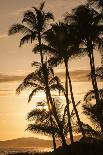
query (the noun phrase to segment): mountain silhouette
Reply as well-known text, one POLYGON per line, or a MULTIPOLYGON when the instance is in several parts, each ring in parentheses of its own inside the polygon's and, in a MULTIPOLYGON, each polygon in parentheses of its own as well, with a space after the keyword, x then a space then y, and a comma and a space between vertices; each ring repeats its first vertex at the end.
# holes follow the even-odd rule
MULTIPOLYGON (((40 150, 39 151, 47 150, 51 150, 52 148, 52 140, 41 139, 32 137, 29 137, 25 138, 21 138, 9 140, 4 141, 0 141, 0 151, 12 151, 10 150, 17 151, 32 151, 32 150, 36 151, 40 150)), ((61 145, 59 140, 56 140, 57 146, 60 146, 61 145)), ((80 138, 80 136, 75 136, 75 141, 79 140, 80 138)), ((68 143, 70 142, 69 139, 67 139, 68 143)))

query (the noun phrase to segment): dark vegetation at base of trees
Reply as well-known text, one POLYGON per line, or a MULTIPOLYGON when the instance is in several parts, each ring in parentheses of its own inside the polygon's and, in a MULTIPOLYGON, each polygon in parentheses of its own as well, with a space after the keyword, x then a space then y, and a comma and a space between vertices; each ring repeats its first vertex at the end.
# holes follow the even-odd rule
POLYGON ((50 153, 62 154, 62 150, 65 150, 65 154, 75 154, 79 155, 84 154, 88 155, 97 152, 102 151, 103 129, 103 89, 99 89, 97 79, 98 77, 101 81, 103 78, 103 66, 96 69, 95 64, 94 52, 97 50, 101 53, 101 65, 103 62, 103 3, 99 0, 88 0, 87 4, 78 6, 77 8, 73 9, 71 14, 67 13, 62 21, 57 22, 59 23, 48 24, 50 20, 54 20, 54 15, 50 12, 45 12, 44 9, 45 2, 41 3, 39 8, 34 7, 30 10, 28 10, 24 13, 23 20, 19 23, 12 25, 9 31, 9 35, 18 33, 22 33, 23 37, 20 41, 20 47, 25 43, 32 43, 37 40, 37 43, 33 49, 34 54, 40 54, 40 62, 33 62, 31 66, 36 67, 35 71, 28 75, 19 86, 16 90, 18 94, 23 90, 27 89, 31 89, 31 92, 29 96, 28 102, 30 102, 33 96, 38 92, 44 91, 45 95, 45 100, 34 104, 36 104, 36 108, 28 114, 27 119, 32 123, 28 125, 28 128, 26 129, 35 133, 42 133, 46 135, 51 135, 53 139, 54 152, 50 153), (89 77, 92 83, 93 89, 86 94, 84 98, 84 102, 83 106, 84 112, 90 119, 93 125, 93 127, 86 124, 81 121, 77 107, 79 105, 75 103, 75 98, 73 90, 72 81, 70 74, 70 59, 75 59, 75 57, 80 57, 85 55, 89 56, 88 57, 91 71, 89 77), (62 85, 59 77, 54 75, 53 67, 58 67, 58 65, 64 63, 65 69, 65 82, 64 86, 62 85), (66 104, 62 103, 53 96, 53 91, 56 91, 56 93, 64 95, 66 104), (74 132, 80 132, 82 136, 82 140, 78 142, 74 142, 74 132), (56 146, 55 138, 59 138, 61 142, 62 147, 57 149, 56 146), (69 134, 71 144, 67 146, 66 138, 69 134), (90 103, 94 96, 96 101, 95 105, 90 103), (70 111, 70 104, 73 108, 73 112, 70 111), (70 92, 70 98, 69 95, 69 90, 70 92), (97 10, 96 6, 99 8, 97 10), (94 141, 91 139, 94 138, 94 141))

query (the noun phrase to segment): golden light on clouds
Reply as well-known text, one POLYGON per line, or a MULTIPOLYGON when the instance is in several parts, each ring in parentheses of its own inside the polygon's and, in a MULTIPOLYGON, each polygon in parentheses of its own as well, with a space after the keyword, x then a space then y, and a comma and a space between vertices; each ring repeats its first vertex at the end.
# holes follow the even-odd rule
MULTIPOLYGON (((20 35, 10 36, 8 38, 8 32, 10 25, 20 21, 22 18, 23 12, 28 9, 35 5, 38 6, 42 0, 14 0, 8 0, 10 1, 4 0, 0 0, 0 18, 2 22, 1 21, 0 28, 0 140, 4 140, 16 138, 20 137, 35 136, 25 131, 26 128, 28 123, 26 119, 27 113, 35 107, 35 102, 45 98, 45 94, 43 93, 42 92, 33 97, 32 101, 28 105, 28 98, 30 91, 31 90, 22 92, 18 97, 16 94, 16 89, 26 75, 31 72, 34 71, 34 68, 31 68, 31 64, 34 60, 38 61, 40 56, 36 55, 35 55, 31 52, 33 47, 35 43, 31 45, 29 44, 23 46, 23 47, 19 48, 20 37, 22 37, 20 35)), ((76 100, 76 102, 78 102, 88 90, 92 88, 91 84, 87 85, 87 76, 89 72, 89 62, 87 56, 85 56, 85 57, 77 59, 76 58, 74 63, 71 59, 69 66, 71 71, 71 75, 73 83, 73 89, 76 100)), ((56 20, 61 19, 66 11, 70 11, 71 9, 79 4, 84 4, 85 0, 51 0, 46 0, 46 2, 45 9, 50 11, 51 10, 55 14, 56 20)), ((57 69, 56 67, 55 71, 57 75, 61 78, 62 82, 64 82, 64 77, 65 73, 64 66, 62 65, 57 69)), ((100 66, 100 59, 99 54, 96 54, 95 58, 96 62, 96 66, 100 66)), ((64 96, 61 96, 61 100, 62 98, 64 96)), ((101 87, 101 84, 98 85, 101 87)))

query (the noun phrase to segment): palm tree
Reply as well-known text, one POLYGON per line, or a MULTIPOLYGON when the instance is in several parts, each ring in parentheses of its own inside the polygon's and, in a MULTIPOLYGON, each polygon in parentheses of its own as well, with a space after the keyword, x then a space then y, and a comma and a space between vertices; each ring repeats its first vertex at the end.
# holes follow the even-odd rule
POLYGON ((39 49, 41 57, 41 61, 43 65, 43 55, 41 47, 41 39, 43 38, 43 34, 45 30, 47 22, 51 19, 53 20, 54 18, 52 13, 50 12, 44 12, 44 10, 43 10, 45 2, 41 3, 41 4, 39 8, 33 7, 32 9, 34 10, 28 10, 25 12, 24 13, 23 19, 21 23, 19 25, 19 23, 12 25, 10 29, 9 30, 8 34, 11 35, 18 33, 22 33, 23 35, 23 36, 20 42, 20 46, 24 44, 24 43, 28 43, 30 41, 31 43, 36 40, 38 41, 39 45, 39 49))
MULTIPOLYGON (((66 74, 65 87, 66 92, 65 94, 68 110, 68 122, 70 133, 70 138, 72 143, 73 141, 72 127, 71 125, 70 118, 69 105, 68 90, 68 78, 69 80, 70 90, 72 102, 73 103, 73 107, 75 110, 76 115, 77 117, 78 123, 80 126, 82 132, 84 137, 84 131, 83 133, 81 122, 78 113, 77 109, 76 109, 74 97, 72 87, 71 79, 69 73, 68 65, 68 61, 71 57, 75 57, 77 54, 78 45, 78 41, 74 36, 73 38, 73 34, 71 34, 70 30, 67 24, 66 24, 59 22, 59 24, 55 23, 57 24, 52 25, 52 28, 45 33, 45 37, 48 43, 48 45, 46 45, 42 44, 42 48, 45 53, 50 53, 54 56, 49 60, 49 64, 53 66, 57 66, 60 63, 64 62, 66 70, 66 74), (75 43, 75 47, 74 45, 75 43)), ((37 52, 38 50, 38 46, 36 46, 33 50, 33 52, 37 52)), ((78 56, 80 54, 79 52, 78 56)))
POLYGON ((54 116, 59 128, 60 133, 59 133, 61 137, 63 147, 65 148, 66 146, 66 142, 63 129, 63 126, 59 120, 59 118, 57 114, 57 112, 55 108, 54 102, 51 95, 51 91, 54 90, 64 91, 64 89, 60 82, 59 78, 56 76, 54 76, 53 69, 51 67, 47 66, 47 63, 46 63, 42 65, 36 70, 36 71, 28 75, 19 86, 17 89, 17 93, 20 93, 21 91, 21 90, 32 87, 33 89, 30 95, 29 96, 29 101, 28 99, 29 103, 33 95, 39 91, 44 91, 46 95, 46 98, 48 106, 49 112, 53 114, 53 116, 54 116))
POLYGON ((89 103, 86 102, 83 106, 83 111, 85 115, 89 117, 92 122, 92 123, 95 128, 100 134, 98 135, 103 135, 103 99, 101 103, 99 103, 99 106, 95 104, 96 105, 92 105, 92 104, 88 102, 89 103))
MULTIPOLYGON (((28 125, 28 126, 27 130, 38 133, 42 133, 46 135, 52 135, 53 139, 53 142, 54 150, 56 150, 56 147, 55 136, 58 138, 60 138, 58 125, 57 124, 53 115, 50 115, 49 109, 46 108, 47 103, 45 102, 38 102, 37 104, 37 108, 28 113, 27 119, 29 120, 27 121, 32 121, 33 123, 28 125), (52 120, 51 122, 50 120, 50 116, 52 120)), ((65 127, 66 126, 65 123, 67 122, 63 121, 62 107, 63 108, 59 100, 55 98, 55 107, 59 117, 59 119, 63 125, 64 126, 65 134, 66 136, 67 132, 67 131, 65 127)))
POLYGON ((96 48, 100 49, 102 45, 103 41, 101 35, 103 31, 103 27, 101 23, 102 17, 101 15, 92 8, 90 8, 86 5, 80 5, 80 6, 74 9, 73 8, 73 13, 71 15, 67 15, 65 19, 71 26, 72 28, 75 32, 76 35, 77 33, 78 38, 81 43, 82 48, 84 48, 88 55, 90 62, 91 71, 91 75, 92 83, 96 98, 96 102, 99 103, 99 96, 97 82, 95 74, 95 70, 94 55, 94 49, 96 48))
POLYGON ((44 102, 37 102, 36 105, 37 105, 35 109, 34 109, 30 112, 29 112, 27 117, 28 121, 33 121, 33 123, 28 125, 27 129, 25 130, 27 130, 38 133, 42 133, 46 135, 51 135, 53 139, 53 143, 54 151, 56 150, 56 146, 55 135, 57 136, 59 135, 58 128, 56 125, 56 123, 54 119, 52 117, 49 111, 50 110, 46 108, 46 104, 47 106, 46 102, 42 101, 44 102))
MULTIPOLYGON (((103 118, 103 106, 102 108, 103 100, 103 88, 98 90, 99 91, 99 95, 100 103, 98 104, 93 104, 92 106, 91 102, 94 98, 95 100, 95 95, 94 90, 91 90, 86 93, 84 97, 85 104, 83 105, 84 113, 88 116, 89 116, 93 123, 96 124, 97 124, 98 127, 98 124, 101 129, 102 134, 103 132, 103 120, 102 122, 103 118)), ((95 72, 97 79, 98 79, 102 81, 103 77, 103 67, 101 66, 100 68, 99 66, 96 70, 96 74, 95 72)), ((89 73, 89 77, 91 76, 89 73)))

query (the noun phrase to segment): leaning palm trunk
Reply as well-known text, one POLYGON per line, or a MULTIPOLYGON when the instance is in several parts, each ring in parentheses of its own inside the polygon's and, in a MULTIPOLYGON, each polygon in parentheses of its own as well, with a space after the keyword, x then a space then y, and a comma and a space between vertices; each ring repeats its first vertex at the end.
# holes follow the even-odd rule
POLYGON ((59 119, 55 108, 54 105, 51 95, 48 85, 47 87, 47 95, 48 95, 51 106, 53 114, 54 117, 56 121, 59 128, 60 133, 59 131, 60 135, 60 136, 63 148, 66 148, 67 145, 63 131, 63 127, 59 119))
POLYGON ((65 94, 67 106, 67 109, 68 121, 69 130, 71 143, 73 143, 74 142, 73 138, 73 134, 71 122, 71 119, 69 105, 70 107, 69 103, 70 104, 68 96, 68 74, 67 65, 65 61, 66 74, 65 77, 66 77, 65 86, 66 94, 65 94))
POLYGON ((68 77, 70 90, 71 98, 74 110, 74 112, 75 112, 78 123, 78 124, 80 128, 80 130, 83 136, 84 139, 85 137, 85 133, 83 129, 82 124, 80 120, 80 119, 76 106, 73 93, 71 80, 68 68, 68 63, 66 63, 67 73, 68 71, 68 77))
MULTIPOLYGON (((93 48, 93 46, 91 42, 89 40, 87 44, 88 50, 88 55, 90 60, 91 74, 91 78, 94 91, 96 102, 97 105, 95 106, 99 106, 98 107, 99 110, 97 111, 101 111, 100 103, 101 103, 99 96, 99 93, 97 83, 95 72, 96 72, 94 61, 93 48)), ((103 123, 102 118, 100 122, 101 132, 103 132, 103 123)))
MULTIPOLYGON (((50 116, 50 119, 51 127, 53 127, 52 120, 52 116, 50 115, 52 115, 49 101, 47 94, 46 92, 46 96, 48 107, 49 112, 50 116)), ((54 152, 56 149, 56 144, 55 137, 55 133, 56 132, 52 131, 53 144, 54 152)))
POLYGON ((100 102, 98 89, 96 77, 95 72, 95 67, 94 60, 93 49, 92 45, 93 46, 91 42, 89 40, 87 44, 88 50, 88 55, 90 60, 91 74, 91 78, 94 91, 95 95, 96 103, 99 103, 100 102))
MULTIPOLYGON (((54 151, 56 151, 56 145, 55 132, 53 130, 52 132, 53 144, 54 151)), ((52 120, 51 122, 51 128, 52 126, 52 120)))

